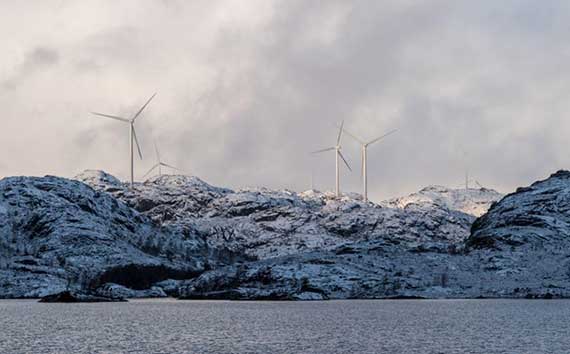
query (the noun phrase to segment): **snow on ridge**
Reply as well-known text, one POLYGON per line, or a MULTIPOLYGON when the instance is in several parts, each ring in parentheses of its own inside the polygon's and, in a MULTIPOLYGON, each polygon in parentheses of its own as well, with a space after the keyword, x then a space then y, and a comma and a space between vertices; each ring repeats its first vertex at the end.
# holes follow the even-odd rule
POLYGON ((495 190, 484 188, 454 189, 442 186, 432 185, 424 188, 418 192, 408 195, 410 196, 395 198, 387 201, 387 204, 398 208, 405 208, 409 206, 433 205, 445 207, 451 210, 455 210, 478 217, 486 213, 493 202, 500 200, 504 196, 495 190))
POLYGON ((229 190, 227 189, 213 186, 196 176, 178 175, 160 175, 151 177, 142 184, 153 184, 168 187, 196 187, 211 190, 216 189, 220 189, 229 190))
POLYGON ((531 189, 537 190, 541 188, 556 187, 567 188, 568 181, 570 178, 570 171, 564 170, 560 170, 550 175, 547 179, 537 181, 533 183, 527 187, 522 187, 518 188, 515 192, 508 196, 522 192, 525 192, 531 189))
POLYGON ((260 259, 296 254, 313 250, 331 249, 343 244, 365 240, 399 240, 398 242, 412 243, 436 241, 448 244, 456 244, 467 238, 474 216, 441 207, 436 208, 421 206, 415 209, 404 209, 362 201, 359 194, 347 193, 337 197, 334 193, 313 191, 298 193, 287 190, 274 190, 261 187, 245 188, 234 191, 211 186, 194 177, 162 176, 143 183, 135 183, 135 188, 115 189, 100 184, 92 185, 95 189, 106 191, 147 216, 157 224, 174 228, 196 230, 206 241, 212 250, 228 249, 260 259))
MULTIPOLYGON (((403 209, 412 204, 424 205, 431 204, 442 206, 476 216, 482 215, 493 202, 501 198, 501 194, 491 189, 482 188, 478 189, 454 189, 438 185, 430 185, 413 194, 384 201, 377 204, 371 201, 364 203, 360 194, 349 192, 344 193, 339 197, 332 191, 309 190, 301 192, 296 192, 286 189, 276 190, 265 187, 245 187, 234 191, 228 188, 213 186, 196 176, 176 175, 161 175, 152 177, 143 182, 135 182, 135 188, 144 193, 144 187, 163 187, 171 189, 181 189, 190 188, 194 190, 211 191, 226 193, 234 193, 250 199, 255 195, 271 198, 292 198, 307 202, 319 201, 325 204, 352 203, 359 203, 363 205, 390 207, 403 209)), ((112 175, 101 170, 86 170, 73 178, 89 185, 110 188, 125 188, 128 186, 112 175)), ((234 199, 241 198, 235 195, 234 199)))
POLYGON ((89 169, 82 172, 74 177, 75 180, 84 181, 88 181, 92 183, 103 183, 115 185, 122 185, 123 183, 117 178, 112 175, 101 170, 89 170, 89 169))
MULTIPOLYGON (((336 212, 345 212, 358 208, 365 210, 384 208, 422 212, 435 209, 444 209, 454 212, 459 212, 474 217, 480 216, 486 212, 492 203, 500 199, 503 195, 491 189, 453 189, 442 186, 428 186, 410 195, 378 203, 364 202, 358 193, 343 193, 339 198, 332 192, 311 190, 298 193, 288 190, 275 190, 263 187, 249 187, 236 190, 213 186, 195 176, 167 175, 153 177, 142 183, 135 183, 135 190, 131 190, 116 178, 102 171, 87 170, 75 178, 98 189, 110 192, 135 207, 140 204, 140 199, 144 199, 144 206, 141 211, 148 211, 156 205, 163 205, 159 209, 161 215, 172 208, 167 200, 175 198, 175 205, 179 205, 178 209, 172 211, 176 220, 186 219, 184 210, 191 211, 192 218, 201 215, 223 215, 231 212, 240 214, 246 210, 274 208, 288 205, 305 209, 317 207, 327 213, 336 212)), ((157 221, 158 215, 153 219, 157 221)))

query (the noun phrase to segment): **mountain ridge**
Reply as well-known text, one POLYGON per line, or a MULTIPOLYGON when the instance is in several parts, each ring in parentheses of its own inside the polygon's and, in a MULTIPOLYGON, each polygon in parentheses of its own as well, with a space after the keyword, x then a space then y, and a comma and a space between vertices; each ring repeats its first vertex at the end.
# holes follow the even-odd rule
POLYGON ((6 285, 0 297, 36 297, 69 287, 89 287, 100 294, 117 293, 126 297, 177 295, 183 298, 270 299, 310 300, 327 299, 412 297, 439 298, 570 296, 570 282, 566 272, 565 234, 555 233, 557 226, 566 230, 567 193, 570 189, 570 172, 560 172, 500 199, 500 193, 486 189, 454 189, 438 186, 429 186, 411 195, 378 203, 364 202, 355 195, 336 196, 316 191, 297 192, 262 188, 229 189, 213 186, 196 177, 163 175, 135 184, 134 189, 103 171, 85 171, 74 181, 53 177, 34 178, 18 177, 0 180, 0 240, 6 245, 0 253, 0 282, 6 285), (531 238, 537 225, 520 225, 520 219, 529 216, 549 222, 542 238, 531 238), (520 243, 505 242, 505 237, 524 226, 530 231, 517 238, 520 243), (39 240, 52 243, 52 249, 44 249, 39 240), (488 207, 489 212, 477 218, 482 209, 488 207), (64 263, 53 262, 59 254, 64 263), (105 256, 110 252, 118 256, 105 256))

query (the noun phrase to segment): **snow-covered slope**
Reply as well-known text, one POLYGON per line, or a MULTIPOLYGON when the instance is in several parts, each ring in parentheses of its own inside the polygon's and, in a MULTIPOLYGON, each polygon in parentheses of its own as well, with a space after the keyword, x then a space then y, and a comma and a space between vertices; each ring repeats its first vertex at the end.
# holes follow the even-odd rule
POLYGON ((364 202, 350 195, 337 198, 331 194, 312 191, 298 194, 290 191, 275 191, 262 188, 246 189, 235 191, 211 186, 195 177, 162 176, 135 185, 134 191, 119 183, 115 179, 100 171, 90 171, 76 177, 96 189, 110 193, 161 225, 181 228, 186 227, 196 230, 206 238, 210 248, 217 249, 223 247, 255 259, 265 259, 311 251, 332 250, 339 246, 359 241, 380 240, 398 243, 403 242, 414 247, 439 247, 445 250, 451 244, 461 243, 468 235, 474 216, 451 208, 448 204, 425 203, 403 208, 387 202, 384 206, 364 202))
MULTIPOLYGON (((453 208, 459 206, 466 209, 468 204, 461 191, 441 189, 440 194, 432 188, 419 193, 430 197, 410 198, 408 203, 385 202, 380 204, 364 203, 355 195, 345 195, 339 198, 330 193, 311 191, 300 193, 253 188, 234 191, 227 189, 214 187, 194 177, 163 176, 136 184, 132 190, 101 171, 90 171, 76 177, 98 190, 109 192, 164 227, 194 230, 205 239, 210 250, 226 249, 249 260, 213 270, 183 284, 180 289, 186 297, 258 298, 381 297, 405 293, 426 296, 466 296, 465 289, 458 288, 454 290, 438 288, 438 279, 448 273, 450 262, 458 258, 475 216, 453 208)), ((498 193, 487 191, 469 191, 481 201, 490 202, 498 193)), ((468 277, 470 273, 460 273, 468 277)))
POLYGON ((98 192, 80 182, 54 177, 14 177, 0 180, 0 284, 0 297, 34 297, 65 289, 68 283, 72 286, 95 286, 107 282, 117 282, 135 288, 143 288, 155 282, 169 278, 186 278, 203 270, 203 244, 193 239, 184 239, 181 235, 157 228, 149 219, 106 193, 98 192))
POLYGON ((101 171, 85 171, 73 181, 54 177, 36 178, 19 177, 0 180, 0 297, 35 296, 63 289, 68 284, 98 286, 101 293, 114 292, 133 295, 179 293, 188 298, 290 299, 354 298, 377 298, 397 296, 450 297, 519 297, 539 295, 570 296, 569 257, 567 253, 569 172, 559 172, 549 179, 519 190, 493 205, 489 213, 478 219, 470 233, 475 216, 501 196, 490 190, 453 190, 441 187, 428 187, 413 195, 376 204, 364 202, 353 194, 338 198, 331 194, 311 191, 301 193, 254 188, 232 190, 213 186, 195 177, 177 176, 160 176, 135 185, 134 189, 101 171), (132 288, 147 290, 133 293, 132 288))
POLYGON ((416 207, 425 208, 431 205, 438 207, 444 207, 448 209, 458 211, 478 217, 486 213, 492 204, 502 198, 503 195, 494 190, 485 188, 475 189, 452 189, 441 186, 429 186, 417 192, 405 197, 396 198, 389 201, 389 205, 395 206, 401 208, 412 208, 416 207))
MULTIPOLYGON (((486 190, 453 191, 443 188, 427 188, 393 208, 360 205, 359 213, 371 211, 383 216, 380 228, 386 230, 391 223, 398 232, 381 234, 374 231, 366 237, 355 237, 351 241, 324 249, 317 249, 209 271, 197 278, 183 283, 180 292, 186 298, 214 297, 251 299, 262 298, 296 299, 347 298, 372 298, 398 296, 445 297, 570 297, 570 254, 568 247, 570 224, 570 172, 562 171, 527 188, 522 188, 494 204, 495 199, 501 197, 498 193, 486 190), (443 229, 451 224, 449 219, 440 215, 465 214, 452 208, 479 213, 485 206, 491 204, 491 210, 473 225, 473 231, 467 242, 469 248, 464 250, 461 239, 444 238, 434 242, 443 229), (427 235, 414 246, 414 232, 401 226, 401 220, 421 220, 421 227, 416 228, 427 235), (429 226, 436 224, 431 231, 429 226), (440 247, 447 243, 448 248, 440 247)), ((341 218, 352 215, 350 204, 358 202, 345 199, 328 202, 320 210, 324 219, 333 215, 341 218), (342 216, 336 215, 327 206, 332 203, 343 211, 342 216)), ((327 196, 311 193, 311 200, 327 200, 327 196)))

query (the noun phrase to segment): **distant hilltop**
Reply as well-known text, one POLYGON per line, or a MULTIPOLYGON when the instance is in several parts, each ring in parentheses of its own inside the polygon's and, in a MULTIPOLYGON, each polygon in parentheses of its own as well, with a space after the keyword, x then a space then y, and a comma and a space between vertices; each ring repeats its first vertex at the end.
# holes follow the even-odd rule
POLYGON ((500 200, 504 195, 492 189, 483 188, 453 189, 442 186, 433 185, 422 189, 418 192, 405 197, 396 198, 389 201, 389 205, 393 205, 401 208, 405 208, 414 205, 430 203, 446 207, 453 210, 457 210, 465 213, 479 217, 487 212, 493 202, 500 200))
MULTIPOLYGON (((444 206, 452 210, 458 210, 476 216, 484 214, 493 202, 501 198, 502 194, 492 189, 483 188, 451 188, 435 185, 424 187, 419 191, 408 196, 390 199, 379 203, 379 205, 401 208, 405 208, 412 205, 425 204, 429 203, 444 206)), ((191 188, 195 190, 234 193, 230 188, 214 187, 196 176, 176 175, 162 175, 152 177, 143 182, 134 183, 141 191, 150 185, 184 189, 191 188)), ((299 193, 285 190, 277 191, 261 187, 248 187, 237 190, 243 193, 247 192, 265 194, 285 193, 297 196, 302 199, 335 199, 347 201, 362 201, 362 195, 355 193, 344 193, 339 197, 332 191, 309 190, 299 193)), ((129 186, 127 182, 122 182, 115 177, 101 170, 86 170, 73 178, 87 184, 101 189, 114 191, 116 189, 126 192, 129 186)))

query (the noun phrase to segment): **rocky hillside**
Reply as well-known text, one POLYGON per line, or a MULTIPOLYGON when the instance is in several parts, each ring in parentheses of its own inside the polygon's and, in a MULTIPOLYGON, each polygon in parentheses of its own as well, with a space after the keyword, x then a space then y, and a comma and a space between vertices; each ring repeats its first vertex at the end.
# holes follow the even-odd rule
POLYGON ((95 287, 108 282, 119 283, 134 289, 146 289, 156 282, 171 278, 188 278, 204 270, 204 243, 197 239, 157 227, 145 216, 108 194, 97 191, 80 182, 54 177, 35 178, 31 177, 2 178, 0 185, 0 297, 35 297, 63 290, 67 287, 95 287))
POLYGON ((453 207, 459 205, 467 209, 468 204, 481 206, 484 200, 487 204, 501 197, 497 192, 485 190, 477 191, 469 190, 465 196, 461 191, 445 190, 438 199, 436 190, 431 192, 432 202, 420 201, 412 203, 413 196, 408 197, 408 202, 401 201, 381 204, 365 203, 358 199, 348 196, 338 198, 330 194, 311 191, 298 194, 290 191, 276 191, 264 189, 245 189, 236 191, 212 186, 195 177, 175 176, 160 176, 135 185, 133 190, 102 171, 86 171, 75 178, 98 190, 109 193, 148 217, 159 225, 175 228, 195 230, 206 239, 211 249, 227 248, 237 254, 243 254, 252 259, 265 259, 318 250, 322 251, 335 249, 339 246, 361 241, 382 240, 386 242, 405 243, 413 247, 441 247, 445 250, 451 244, 459 244, 467 238, 474 216, 453 207))
POLYGON ((465 258, 473 259, 479 279, 485 279, 485 283, 493 296, 503 296, 516 297, 523 296, 570 297, 570 203, 570 171, 558 171, 547 179, 533 183, 528 187, 520 188, 493 205, 487 213, 474 222, 471 235, 466 241, 467 251, 465 258))
MULTIPOLYGON (((132 190, 111 176, 100 171, 87 171, 76 177, 96 189, 111 194, 164 227, 195 230, 207 243, 210 250, 227 249, 235 254, 241 254, 248 262, 236 262, 232 265, 207 272, 198 278, 184 283, 180 286, 183 296, 209 298, 307 298, 386 297, 416 289, 425 296, 451 296, 448 289, 441 290, 437 285, 449 270, 449 259, 460 253, 475 216, 455 208, 474 210, 499 198, 500 194, 489 190, 453 190, 431 187, 409 197, 379 204, 365 203, 350 195, 338 198, 331 194, 309 191, 299 194, 289 191, 275 191, 264 189, 231 190, 212 186, 195 177, 171 176, 160 176, 138 184, 132 190)), ((464 289, 458 289, 453 296, 465 295, 464 289)))
MULTIPOLYGON (((0 297, 34 297, 73 287, 91 288, 98 293, 125 296, 164 296, 166 292, 188 298, 283 299, 376 298, 408 296, 438 297, 515 296, 547 293, 549 286, 560 287, 559 297, 567 287, 565 282, 545 283, 543 277, 550 261, 516 255, 526 253, 515 250, 492 230, 506 223, 494 224, 492 213, 502 209, 503 201, 493 205, 491 212, 476 221, 471 237, 470 230, 477 215, 502 196, 496 192, 485 189, 456 190, 432 186, 412 195, 376 204, 362 201, 358 196, 346 195, 340 198, 328 193, 277 191, 260 188, 233 190, 213 186, 195 177, 181 176, 159 176, 130 187, 103 171, 85 171, 73 181, 55 177, 34 178, 24 177, 7 178, 0 181, 0 297), (503 243, 509 246, 506 250, 495 246, 503 243)), ((551 209, 562 208, 556 193, 550 193, 551 209)), ((529 202, 536 214, 542 201, 529 202)), ((520 202, 514 199, 512 206, 515 210, 520 202)))
POLYGON ((469 240, 468 245, 474 248, 500 248, 529 245, 539 246, 558 245, 562 246, 570 241, 570 171, 559 171, 545 180, 536 182, 528 187, 520 188, 514 193, 508 195, 502 200, 491 208, 488 213, 479 219, 473 226, 472 235, 469 240))

